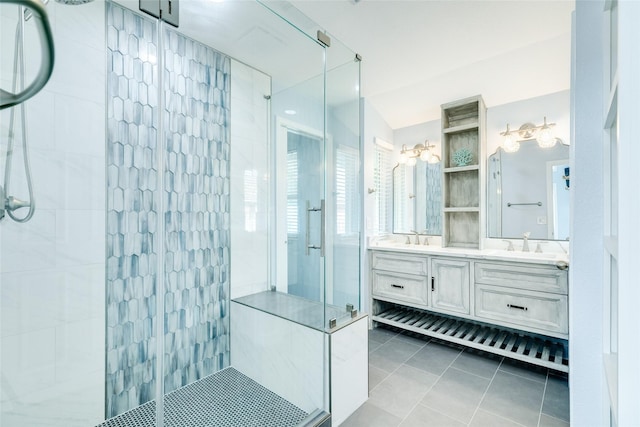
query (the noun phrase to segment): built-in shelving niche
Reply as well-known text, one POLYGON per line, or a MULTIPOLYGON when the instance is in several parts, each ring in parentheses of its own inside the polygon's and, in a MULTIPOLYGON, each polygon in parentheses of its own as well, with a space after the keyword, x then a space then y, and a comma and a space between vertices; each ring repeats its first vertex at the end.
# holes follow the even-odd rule
POLYGON ((484 197, 482 190, 484 176, 486 108, 480 95, 442 105, 442 146, 443 178, 443 247, 480 248, 484 231, 483 221, 484 197), (464 164, 455 163, 455 154, 463 149, 467 149, 471 154, 471 160, 464 164))

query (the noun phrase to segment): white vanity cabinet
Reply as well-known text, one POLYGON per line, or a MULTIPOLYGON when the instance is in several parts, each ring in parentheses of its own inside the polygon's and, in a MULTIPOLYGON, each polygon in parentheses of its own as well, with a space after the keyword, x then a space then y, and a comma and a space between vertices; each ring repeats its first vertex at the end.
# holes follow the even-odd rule
POLYGON ((509 259, 480 251, 449 251, 445 254, 425 248, 423 252, 414 250, 386 249, 370 249, 372 312, 371 321, 381 323, 558 370, 568 373, 568 275, 566 263, 538 260, 534 257, 525 261, 509 259))
POLYGON ((430 280, 431 302, 431 306, 436 309, 451 313, 470 314, 470 263, 467 261, 463 261, 451 259, 431 258, 431 276, 430 280))
POLYGON ((372 295, 391 302, 406 303, 420 307, 428 307, 429 299, 427 274, 428 274, 427 258, 423 256, 408 255, 384 252, 373 252, 371 257, 372 275, 372 295))
POLYGON ((480 319, 561 338, 568 338, 568 289, 567 270, 559 270, 556 266, 538 265, 532 266, 520 263, 495 263, 475 262, 475 316, 480 319))
POLYGON ((418 308, 432 309, 439 312, 450 314, 461 314, 468 315, 470 311, 470 262, 453 259, 435 258, 429 256, 377 251, 372 252, 371 293, 375 299, 404 304, 418 308))

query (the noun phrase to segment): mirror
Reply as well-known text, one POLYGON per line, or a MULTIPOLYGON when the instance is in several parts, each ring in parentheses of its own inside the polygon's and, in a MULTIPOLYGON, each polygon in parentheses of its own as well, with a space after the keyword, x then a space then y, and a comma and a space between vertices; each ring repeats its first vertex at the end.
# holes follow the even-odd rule
POLYGON ((442 178, 441 163, 429 163, 418 160, 413 167, 406 164, 398 164, 393 170, 393 233, 400 234, 411 233, 415 230, 421 234, 432 235, 440 235, 442 228, 442 178))
POLYGON ((569 146, 559 143, 550 148, 540 148, 535 140, 520 141, 520 149, 514 153, 507 153, 501 147, 488 158, 487 173, 487 236, 494 238, 522 238, 523 232, 531 232, 530 239, 557 240, 569 240, 569 191, 570 181, 569 158, 569 146))

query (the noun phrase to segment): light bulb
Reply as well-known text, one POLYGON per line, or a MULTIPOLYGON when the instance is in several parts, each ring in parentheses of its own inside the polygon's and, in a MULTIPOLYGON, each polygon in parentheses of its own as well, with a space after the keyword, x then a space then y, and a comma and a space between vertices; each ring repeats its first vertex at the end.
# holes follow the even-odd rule
POLYGON ((422 151, 420 155, 420 159, 425 162, 429 162, 432 156, 430 151, 427 149, 426 149, 422 151))
POLYGON ((553 122, 550 126, 547 123, 546 117, 544 117, 544 123, 541 129, 537 138, 538 145, 542 148, 549 148, 553 147, 556 143, 556 139, 551 132, 550 127, 555 125, 553 122))
POLYGON ((415 157, 411 157, 407 159, 407 165, 410 166, 414 166, 416 163, 416 159, 415 157))
POLYGON ((551 130, 545 125, 540 131, 537 139, 538 145, 542 148, 550 148, 556 145, 556 138, 552 134, 551 130))
POLYGON ((408 159, 407 160, 407 155, 403 152, 401 152, 399 156, 398 161, 401 164, 406 164, 408 159))
POLYGON ((505 152, 509 153, 513 153, 518 151, 520 147, 520 146, 519 142, 515 141, 510 133, 507 133, 503 142, 503 147, 505 152))

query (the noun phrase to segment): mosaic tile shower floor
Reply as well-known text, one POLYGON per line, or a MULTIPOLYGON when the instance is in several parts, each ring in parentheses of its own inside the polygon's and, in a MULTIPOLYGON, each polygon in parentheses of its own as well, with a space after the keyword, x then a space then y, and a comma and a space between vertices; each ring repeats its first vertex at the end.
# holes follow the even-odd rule
MULTIPOLYGON (((168 394, 165 399, 165 426, 170 427, 283 427, 294 427, 309 414, 232 368, 227 368, 168 394)), ((110 419, 96 427, 155 427, 155 402, 151 401, 116 417, 110 419)))

